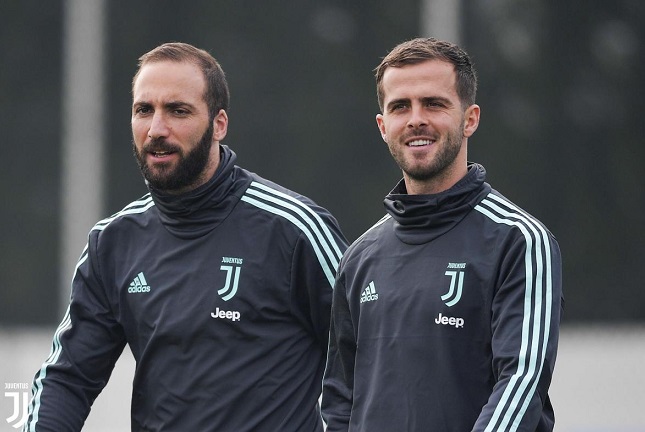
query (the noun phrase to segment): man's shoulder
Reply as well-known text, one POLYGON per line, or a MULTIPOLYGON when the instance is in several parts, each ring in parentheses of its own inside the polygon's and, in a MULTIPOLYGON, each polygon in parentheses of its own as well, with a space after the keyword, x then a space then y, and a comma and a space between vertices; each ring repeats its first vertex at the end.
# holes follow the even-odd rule
POLYGON ((474 207, 478 212, 492 224, 502 229, 513 231, 519 231, 518 234, 528 232, 529 234, 534 232, 538 235, 542 235, 550 237, 554 237, 544 223, 528 211, 518 205, 495 189, 493 189, 474 207))
POLYGON ((258 175, 254 173, 243 170, 251 177, 251 181, 243 193, 241 200, 246 202, 270 213, 290 220, 294 217, 300 220, 303 216, 306 219, 312 218, 319 224, 338 226, 338 223, 330 211, 326 208, 319 205, 312 199, 307 196, 258 175))
POLYGON ((370 253, 370 250, 380 247, 379 245, 385 241, 384 237, 386 237, 388 233, 392 231, 391 225, 393 220, 389 214, 386 214, 369 228, 355 240, 351 243, 344 255, 343 260, 348 261, 362 256, 367 253, 370 253))
POLYGON ((278 199, 289 201, 296 200, 311 207, 316 206, 315 202, 308 197, 273 181, 267 179, 255 173, 241 169, 246 175, 250 176, 251 181, 245 192, 245 195, 252 195, 259 196, 263 194, 266 196, 272 196, 278 199))
POLYGON ((154 208, 155 204, 150 194, 149 193, 123 207, 124 208, 108 217, 101 220, 92 227, 91 231, 94 232, 100 233, 109 228, 115 228, 126 223, 127 220, 144 220, 149 213, 150 209, 154 208))

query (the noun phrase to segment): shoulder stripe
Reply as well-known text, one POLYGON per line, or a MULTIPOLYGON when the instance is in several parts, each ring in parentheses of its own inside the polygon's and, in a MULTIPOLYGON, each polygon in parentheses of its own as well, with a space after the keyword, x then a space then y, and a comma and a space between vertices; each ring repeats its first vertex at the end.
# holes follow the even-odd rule
POLYGON ((355 240, 354 243, 359 241, 360 240, 372 230, 384 223, 390 219, 391 219, 391 215, 387 214, 386 214, 379 220, 355 240))
POLYGON ((475 209, 497 223, 518 227, 526 241, 525 263, 526 281, 524 300, 524 312, 522 328, 522 336, 517 369, 510 379, 484 432, 499 431, 516 431, 534 394, 544 366, 547 345, 550 333, 552 294, 551 246, 547 232, 539 222, 507 200, 490 193, 475 209))
POLYGON ((91 229, 94 230, 103 230, 107 226, 113 221, 118 218, 125 215, 142 213, 155 205, 150 193, 138 200, 131 203, 120 211, 111 216, 100 221, 91 229))
POLYGON ((319 262, 332 288, 334 284, 335 274, 342 253, 329 229, 317 213, 308 206, 295 198, 258 182, 252 182, 241 199, 242 200, 261 209, 285 218, 299 228, 309 240, 315 252, 319 262))
POLYGON ((303 209, 309 214, 322 230, 325 235, 324 237, 328 240, 336 255, 337 259, 342 258, 342 253, 328 227, 316 212, 312 210, 312 208, 293 197, 277 190, 269 187, 261 183, 253 182, 247 192, 252 193, 254 187, 274 195, 294 204, 300 208, 303 209))
MULTIPOLYGON (((63 349, 61 342, 61 335, 72 326, 68 308, 65 315, 55 332, 50 353, 39 371, 32 387, 32 393, 33 397, 29 406, 28 421, 25 425, 24 430, 28 432, 35 432, 39 416, 39 411, 41 403, 41 397, 43 389, 43 380, 46 376, 48 366, 56 363, 63 349)), ((117 213, 109 217, 98 222, 90 231, 98 230, 102 231, 114 220, 124 215, 143 213, 155 205, 149 193, 139 200, 133 202, 117 213)), ((79 268, 88 258, 88 246, 87 243, 75 267, 73 277, 79 268)))

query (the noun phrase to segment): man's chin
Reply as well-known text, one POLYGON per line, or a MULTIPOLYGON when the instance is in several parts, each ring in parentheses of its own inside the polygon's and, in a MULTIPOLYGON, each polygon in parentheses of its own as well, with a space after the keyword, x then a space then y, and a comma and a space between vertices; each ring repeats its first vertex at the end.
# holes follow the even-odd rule
POLYGON ((168 170, 148 169, 144 175, 144 177, 149 185, 153 188, 159 190, 165 190, 173 187, 176 182, 173 178, 174 176, 172 172, 168 170))
POLYGON ((144 175, 145 180, 150 188, 160 192, 172 194, 182 193, 193 188, 198 179, 177 175, 177 173, 173 171, 174 172, 165 172, 163 173, 157 172, 153 175, 149 172, 144 175))

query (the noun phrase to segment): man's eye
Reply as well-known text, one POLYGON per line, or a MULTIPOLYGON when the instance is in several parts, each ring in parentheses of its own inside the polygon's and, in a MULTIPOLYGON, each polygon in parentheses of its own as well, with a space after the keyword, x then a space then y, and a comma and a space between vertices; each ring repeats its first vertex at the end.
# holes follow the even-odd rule
POLYGON ((135 113, 138 114, 146 114, 150 112, 151 111, 149 107, 142 106, 135 108, 135 113))
POLYGON ((444 103, 443 103, 439 101, 428 101, 427 103, 426 101, 426 106, 436 108, 441 108, 445 106, 444 103))

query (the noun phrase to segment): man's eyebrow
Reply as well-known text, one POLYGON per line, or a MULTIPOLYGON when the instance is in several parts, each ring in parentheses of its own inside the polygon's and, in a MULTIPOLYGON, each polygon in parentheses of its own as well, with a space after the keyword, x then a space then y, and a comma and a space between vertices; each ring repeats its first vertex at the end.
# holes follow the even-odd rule
MULTIPOLYGON (((169 101, 162 106, 167 109, 171 109, 184 108, 195 109, 194 105, 188 102, 180 101, 169 101)), ((133 106, 153 106, 152 102, 150 102, 145 100, 133 101, 133 106)))
POLYGON ((443 97, 439 96, 428 96, 430 97, 425 97, 421 98, 421 101, 425 103, 432 102, 439 102, 447 106, 453 105, 450 99, 448 98, 443 97))
POLYGON ((179 101, 171 101, 164 104, 164 107, 168 109, 185 108, 194 109, 193 105, 187 102, 179 101))
MULTIPOLYGON (((448 107, 453 105, 453 102, 448 98, 440 96, 427 96, 413 99, 418 100, 424 104, 433 103, 439 103, 443 105, 448 107)), ((399 98, 392 100, 386 104, 386 109, 390 109, 394 106, 402 104, 411 104, 411 98, 399 98)))

